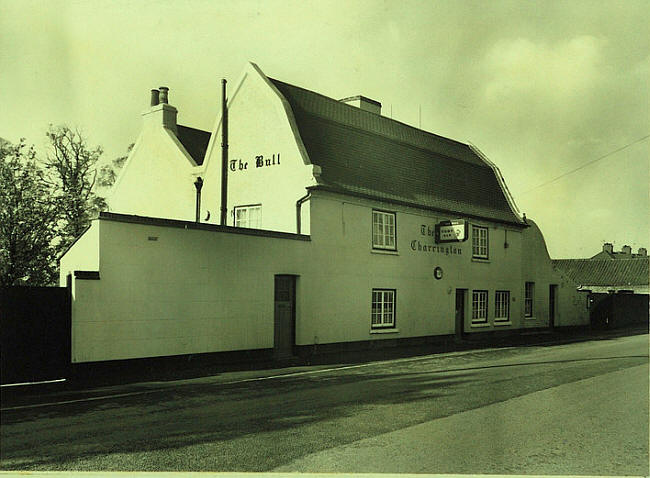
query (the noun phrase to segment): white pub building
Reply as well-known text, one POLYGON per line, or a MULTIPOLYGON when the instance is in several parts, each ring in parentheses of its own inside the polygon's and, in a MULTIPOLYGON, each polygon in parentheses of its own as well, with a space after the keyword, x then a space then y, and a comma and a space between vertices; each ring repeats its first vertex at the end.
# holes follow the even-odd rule
POLYGON ((234 87, 211 133, 179 125, 166 88, 152 91, 151 107, 143 113, 144 127, 109 197, 110 213, 102 213, 61 259, 61 281, 72 288, 72 363, 239 351, 273 353, 276 358, 310 354, 313 349, 332 350, 455 339, 478 333, 588 325, 587 301, 570 282, 553 269, 542 234, 533 222, 521 217, 496 166, 475 147, 414 128, 381 115, 381 103, 360 96, 337 100, 268 77, 255 65, 250 63, 234 87))

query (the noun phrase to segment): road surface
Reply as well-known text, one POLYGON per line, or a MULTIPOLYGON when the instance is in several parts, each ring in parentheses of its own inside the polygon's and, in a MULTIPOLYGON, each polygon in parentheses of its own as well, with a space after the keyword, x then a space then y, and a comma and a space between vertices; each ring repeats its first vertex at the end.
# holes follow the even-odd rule
POLYGON ((40 397, 2 405, 0 468, 6 470, 280 471, 437 473, 648 475, 648 334, 609 339, 553 346, 516 347, 455 353, 339 367, 305 367, 275 371, 239 372, 192 380, 138 384, 40 397))

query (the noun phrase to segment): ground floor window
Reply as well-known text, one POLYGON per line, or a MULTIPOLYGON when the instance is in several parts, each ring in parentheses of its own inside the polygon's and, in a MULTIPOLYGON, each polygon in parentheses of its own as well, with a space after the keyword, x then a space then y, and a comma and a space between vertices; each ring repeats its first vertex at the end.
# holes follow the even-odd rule
POLYGON ((534 282, 525 282, 525 297, 524 301, 525 307, 525 317, 533 317, 534 288, 534 282))
POLYGON ((495 291, 495 314, 494 321, 509 321, 509 291, 495 291))
POLYGON ((256 205, 240 206, 234 207, 234 213, 235 219, 234 223, 235 227, 250 228, 258 229, 261 228, 261 203, 256 205))
POLYGON ((371 324, 372 328, 382 328, 395 327, 396 290, 392 289, 372 289, 372 303, 371 324))
POLYGON ((474 290, 472 297, 472 323, 487 323, 488 296, 488 292, 484 290, 474 290))

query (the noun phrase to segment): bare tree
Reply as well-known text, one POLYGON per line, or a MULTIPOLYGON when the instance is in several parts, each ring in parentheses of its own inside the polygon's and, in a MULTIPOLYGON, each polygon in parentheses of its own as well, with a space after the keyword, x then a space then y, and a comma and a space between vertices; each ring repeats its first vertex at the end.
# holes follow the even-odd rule
POLYGON ((58 248, 63 249, 83 233, 90 223, 91 219, 97 216, 100 211, 107 208, 105 199, 94 192, 94 187, 98 177, 97 162, 104 151, 101 146, 89 147, 86 140, 78 129, 72 129, 65 125, 55 126, 50 126, 46 134, 49 140, 49 148, 45 162, 51 186, 55 192, 55 197, 60 215, 58 233, 61 240, 58 248))
POLYGON ((123 167, 128 157, 134 146, 134 142, 128 146, 126 154, 113 160, 110 165, 105 165, 100 168, 98 183, 100 187, 111 187, 115 182, 120 171, 123 167))

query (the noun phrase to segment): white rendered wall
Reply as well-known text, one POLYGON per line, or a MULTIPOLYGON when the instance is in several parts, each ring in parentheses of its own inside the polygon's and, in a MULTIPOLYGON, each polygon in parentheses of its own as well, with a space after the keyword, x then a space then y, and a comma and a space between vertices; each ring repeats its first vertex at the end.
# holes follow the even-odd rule
POLYGON ((193 166, 172 132, 157 124, 149 124, 145 120, 145 126, 107 200, 111 212, 184 220, 195 220, 195 188, 193 183, 195 178, 192 174, 193 166))
MULTIPOLYGON (((563 282, 546 264, 550 259, 530 245, 543 245, 543 239, 534 227, 523 232, 508 228, 508 248, 502 247, 506 231, 502 225, 480 223, 489 227, 490 261, 481 263, 471 258, 471 242, 440 245, 440 251, 419 250, 418 245, 434 246, 434 237, 422 233, 422 226, 433 228, 438 221, 458 218, 431 214, 409 208, 393 208, 397 213, 397 254, 373 253, 371 246, 371 202, 316 192, 309 204, 313 219, 311 241, 307 241, 100 220, 99 238, 100 250, 100 280, 75 280, 73 290, 73 362, 82 362, 209 352, 273 348, 274 274, 297 275, 296 344, 302 345, 453 334, 455 329, 455 293, 458 288, 467 289, 465 331, 470 333, 548 325, 548 283, 559 284, 556 325, 587 325, 585 302, 572 285, 563 282), (388 333, 377 333, 371 329, 371 289, 386 288, 397 290, 396 328, 388 333), (477 327, 471 324, 471 290, 488 290, 488 323, 477 327), (494 320, 494 291, 510 290, 510 323, 498 326, 494 320), (524 281, 536 282, 535 318, 523 318, 524 281), (435 280, 432 272, 437 265, 443 269, 443 279, 435 280)), ((71 259, 80 257, 74 247, 63 261, 67 270, 78 269, 71 259)), ((85 237, 77 244, 84 249, 91 241, 85 237)))
MULTIPOLYGON (((589 324, 589 312, 586 306, 586 299, 585 294, 577 291, 578 284, 573 283, 565 276, 553 268, 542 233, 538 227, 532 220, 528 219, 530 227, 523 232, 524 246, 526 253, 522 255, 522 267, 523 281, 534 282, 534 293, 533 316, 524 320, 524 327, 545 327, 549 325, 549 284, 557 284, 556 301, 556 309, 554 321, 554 326, 573 326, 589 324)), ((522 296, 524 293, 524 285, 522 284, 522 296)))
POLYGON ((102 220, 100 281, 76 280, 73 314, 73 362, 83 362, 198 353, 273 348, 274 274, 299 274, 309 259, 309 242, 206 231, 123 223, 102 220))
POLYGON ((471 238, 461 243, 439 244, 443 251, 419 250, 418 246, 435 246, 434 236, 422 235, 422 225, 434 229, 436 222, 460 218, 410 208, 317 192, 311 200, 313 263, 318 264, 313 281, 303 281, 303 295, 306 309, 312 311, 317 320, 303 321, 297 331, 297 344, 303 344, 387 338, 396 338, 451 334, 455 332, 455 289, 468 289, 465 318, 465 331, 478 332, 500 328, 520 328, 523 322, 523 299, 520 294, 522 242, 520 228, 508 227, 508 247, 504 249, 505 226, 483 221, 469 221, 489 227, 490 257, 488 261, 472 260, 471 238), (382 334, 373 333, 370 326, 371 292, 373 288, 397 289, 396 331, 382 334), (378 209, 397 212, 397 254, 383 253, 371 250, 372 206, 378 209), (489 291, 488 325, 471 326, 471 291, 480 289, 489 291), (495 290, 510 290, 511 325, 494 325, 494 294, 495 290), (438 280, 433 277, 434 267, 443 268, 443 278, 438 280), (460 250, 460 254, 451 253, 452 248, 460 250))
POLYGON ((99 271, 99 251, 100 247, 99 238, 100 221, 96 219, 92 221, 88 230, 74 243, 60 260, 60 286, 66 286, 66 279, 67 275, 72 273, 76 270, 91 271, 99 271))
MULTIPOLYGON (((250 64, 239 83, 229 84, 229 144, 228 195, 228 225, 233 225, 233 210, 235 206, 262 204, 262 229, 296 233, 296 201, 307 193, 305 186, 315 185, 312 165, 307 165, 291 126, 284 104, 269 82, 250 64), (263 167, 257 167, 256 156, 263 156, 263 167), (267 160, 273 162, 275 155, 275 164, 266 165, 267 160)), ((222 150, 221 118, 219 118, 213 132, 203 168, 202 219, 210 212, 210 223, 218 224, 220 218, 222 150)), ((309 234, 308 205, 303 212, 303 234, 309 234)))

